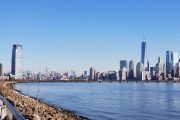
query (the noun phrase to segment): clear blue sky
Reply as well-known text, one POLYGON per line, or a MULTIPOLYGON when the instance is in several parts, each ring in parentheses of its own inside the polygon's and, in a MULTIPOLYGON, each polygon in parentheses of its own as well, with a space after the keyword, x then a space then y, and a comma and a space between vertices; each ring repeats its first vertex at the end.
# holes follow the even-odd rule
POLYGON ((75 70, 79 73, 84 70, 88 70, 91 66, 97 67, 95 68, 100 71, 115 70, 119 70, 119 60, 124 59, 128 60, 132 59, 138 62, 140 59, 140 45, 144 34, 148 43, 148 50, 151 66, 153 66, 157 60, 157 56, 162 56, 165 61, 165 51, 168 49, 180 52, 180 0, 0 0, 0 60, 5 66, 6 70, 10 71, 11 57, 11 51, 13 43, 18 43, 23 45, 24 53, 24 69, 28 69, 36 71, 40 71, 40 66, 45 67, 47 64, 50 70, 63 71, 75 70))

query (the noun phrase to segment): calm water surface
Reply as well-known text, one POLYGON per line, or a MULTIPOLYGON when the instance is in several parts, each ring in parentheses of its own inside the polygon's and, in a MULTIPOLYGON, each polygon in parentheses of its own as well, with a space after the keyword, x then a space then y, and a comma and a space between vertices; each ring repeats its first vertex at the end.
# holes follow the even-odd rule
MULTIPOLYGON (((58 107, 67 109, 72 111, 77 114, 85 116, 93 120, 180 120, 180 83, 120 83, 62 83, 40 83, 40 98, 46 102, 54 105, 58 107)), ((33 83, 25 84, 27 83, 16 84, 16 89, 21 90, 25 94, 29 94, 30 96, 37 97, 37 91, 38 87, 37 83, 33 83)))

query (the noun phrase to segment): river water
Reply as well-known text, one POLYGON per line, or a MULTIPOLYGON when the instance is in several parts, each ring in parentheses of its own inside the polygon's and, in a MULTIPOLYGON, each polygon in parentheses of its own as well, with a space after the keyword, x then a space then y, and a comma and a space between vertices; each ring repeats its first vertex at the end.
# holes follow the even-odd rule
MULTIPOLYGON (((67 109, 79 115, 81 115, 93 120, 180 120, 180 83, 120 83, 111 83, 107 82, 103 83, 63 83, 57 82, 55 83, 39 83, 39 97, 49 104, 52 104, 58 107, 67 109)), ((37 97, 38 85, 37 83, 21 83, 16 85, 16 89, 21 91, 23 93, 29 95, 33 97, 37 97)))

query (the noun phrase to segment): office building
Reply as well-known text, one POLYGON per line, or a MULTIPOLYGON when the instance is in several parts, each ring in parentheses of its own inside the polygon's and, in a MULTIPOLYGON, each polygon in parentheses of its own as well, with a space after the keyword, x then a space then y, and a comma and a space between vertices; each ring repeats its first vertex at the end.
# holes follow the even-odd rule
POLYGON ((88 75, 87 76, 87 71, 84 71, 84 79, 86 79, 88 75))
POLYGON ((179 57, 177 52, 173 52, 172 55, 172 60, 173 68, 175 68, 177 63, 179 62, 179 57))
POLYGON ((120 72, 122 69, 126 69, 127 72, 127 66, 128 68, 127 61, 125 60, 121 60, 120 63, 120 72))
POLYGON ((129 79, 135 79, 136 77, 136 67, 135 62, 131 60, 129 63, 129 79))
POLYGON ((155 73, 156 75, 155 67, 150 67, 150 70, 151 80, 155 80, 155 73))
POLYGON ((0 62, 0 79, 3 79, 4 77, 4 68, 2 64, 0 62))
POLYGON ((170 51, 166 51, 166 70, 167 74, 171 74, 173 66, 173 58, 172 53, 174 52, 170 51))
POLYGON ((142 63, 140 62, 139 62, 136 67, 136 79, 139 80, 143 80, 143 79, 144 73, 143 75, 144 71, 144 68, 142 63))
POLYGON ((127 69, 123 67, 124 68, 120 70, 119 73, 119 79, 120 81, 125 80, 127 80, 127 69))
POLYGON ((146 42, 142 42, 141 47, 141 62, 143 65, 144 67, 145 65, 147 54, 145 53, 147 53, 146 49, 147 51, 147 46, 146 42))
POLYGON ((163 66, 160 56, 158 59, 158 63, 156 64, 155 71, 156 69, 155 78, 157 80, 162 80, 163 76, 162 74, 163 72, 163 66))
POLYGON ((22 49, 22 45, 15 44, 14 46, 13 44, 12 55, 12 59, 11 68, 11 72, 15 79, 22 79, 23 75, 22 77, 23 67, 23 59, 22 54, 23 50, 22 49))
POLYGON ((180 59, 177 64, 177 77, 180 77, 180 59))
POLYGON ((177 52, 173 52, 172 54, 172 58, 173 70, 172 76, 175 77, 177 74, 177 65, 179 61, 179 57, 177 52))
POLYGON ((163 79, 166 80, 166 64, 164 62, 163 67, 163 79))
POLYGON ((96 72, 94 67, 91 67, 90 70, 90 80, 95 80, 95 78, 96 72))

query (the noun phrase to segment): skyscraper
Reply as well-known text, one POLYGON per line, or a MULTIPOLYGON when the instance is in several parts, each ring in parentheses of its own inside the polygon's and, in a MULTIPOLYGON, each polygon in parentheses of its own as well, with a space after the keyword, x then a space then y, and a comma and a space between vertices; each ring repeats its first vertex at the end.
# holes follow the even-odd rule
POLYGON ((3 79, 4 75, 4 71, 3 66, 0 62, 0 79, 3 79))
POLYGON ((145 65, 146 59, 146 51, 147 53, 146 49, 147 47, 146 42, 142 42, 141 47, 141 62, 144 66, 145 65))
POLYGON ((139 80, 143 80, 143 76, 144 68, 142 63, 140 62, 139 62, 136 67, 136 79, 139 80))
POLYGON ((23 66, 22 61, 23 63, 22 58, 22 45, 15 44, 14 46, 13 44, 12 55, 12 59, 11 72, 15 79, 22 79, 23 66))
POLYGON ((179 61, 179 57, 177 52, 173 52, 172 57, 173 71, 173 75, 171 76, 176 76, 177 74, 177 69, 178 65, 177 65, 179 61))
POLYGON ((171 73, 172 71, 173 63, 172 59, 173 59, 172 53, 174 52, 168 50, 167 52, 166 50, 166 71, 167 73, 171 73))
POLYGON ((179 57, 177 52, 173 52, 172 55, 172 59, 173 69, 177 68, 176 67, 176 65, 179 61, 179 57))
POLYGON ((95 74, 95 69, 96 68, 92 67, 90 69, 90 80, 95 80, 95 76, 96 72, 95 74))
POLYGON ((121 60, 120 63, 120 71, 123 69, 127 69, 127 61, 125 60, 121 60))
POLYGON ((136 76, 136 67, 135 62, 131 60, 129 63, 129 77, 130 79, 134 79, 136 76))

